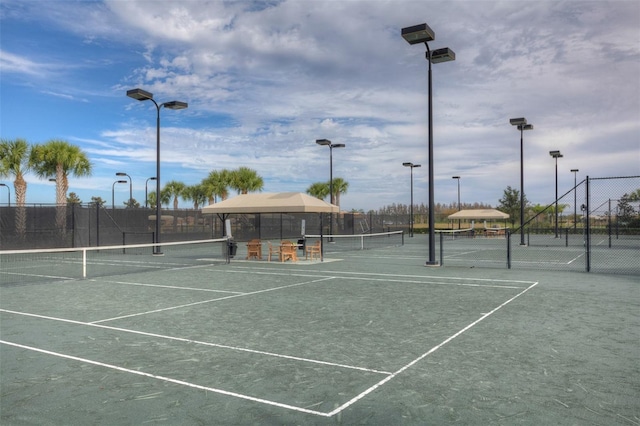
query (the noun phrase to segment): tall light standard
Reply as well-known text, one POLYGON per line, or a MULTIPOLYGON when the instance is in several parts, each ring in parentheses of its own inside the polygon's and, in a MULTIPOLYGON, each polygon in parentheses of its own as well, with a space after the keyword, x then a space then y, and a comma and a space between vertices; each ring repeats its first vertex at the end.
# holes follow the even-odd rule
POLYGON ((521 133, 520 146, 520 207, 520 232, 521 240, 520 245, 525 246, 524 233, 524 213, 525 209, 524 200, 524 180, 523 141, 523 132, 526 130, 533 130, 533 124, 527 124, 527 120, 523 117, 521 118, 514 118, 510 119, 510 124, 516 126, 521 133))
POLYGON ((574 221, 573 219, 574 225, 574 233, 576 232, 577 226, 577 175, 576 175, 579 170, 580 169, 571 169, 570 171, 575 174, 574 175, 574 221))
MULTIPOLYGON (((329 183, 330 191, 330 202, 333 206, 334 202, 333 182, 332 169, 332 150, 335 148, 343 148, 347 145, 343 144, 334 144, 330 141, 326 139, 320 139, 316 140, 317 145, 328 146, 330 149, 330 179, 329 183)), ((330 241, 333 241, 333 222, 332 213, 330 213, 330 229, 329 233, 331 237, 330 236, 330 241)))
POLYGON ((436 49, 432 53, 427 42, 435 40, 435 35, 432 29, 425 23, 401 29, 401 36, 411 45, 415 44, 424 43, 426 47, 426 58, 428 62, 428 144, 429 206, 429 216, 428 220, 429 232, 429 259, 425 265, 437 265, 438 263, 435 258, 435 218, 434 211, 435 207, 434 196, 433 127, 432 88, 432 73, 431 64, 455 60, 455 53, 448 48, 436 49))
POLYGON ((117 171, 116 176, 125 176, 128 178, 129 182, 130 189, 129 193, 130 193, 129 201, 127 204, 130 206, 128 207, 132 207, 132 178, 126 173, 122 172, 118 172, 117 171))
POLYGON ((148 206, 148 184, 149 180, 157 180, 156 177, 151 177, 147 179, 146 178, 145 187, 145 208, 149 207, 148 206))
POLYGON ((8 192, 7 204, 9 208, 11 206, 10 201, 11 196, 10 195, 10 190, 9 185, 2 183, 0 183, 0 186, 6 187, 8 192))
MULTIPOLYGON (((153 99, 152 93, 138 88, 127 91, 127 96, 140 101, 152 100, 157 110, 157 125, 156 138, 157 148, 156 181, 156 218, 154 239, 154 243, 160 243, 160 234, 161 228, 160 224, 161 220, 161 212, 160 191, 161 193, 160 170, 160 108, 162 107, 175 110, 185 109, 189 106, 186 102, 176 101, 172 101, 159 104, 153 99)), ((155 247, 154 254, 158 255, 162 254, 159 247, 155 247)))
MULTIPOLYGON (((461 209, 460 192, 460 176, 452 176, 452 179, 456 179, 457 181, 457 185, 458 207, 458 211, 462 210, 461 209)), ((460 219, 458 225, 459 223, 459 230, 460 228, 460 219)))
POLYGON ((410 186, 411 191, 410 218, 410 237, 414 237, 414 231, 413 233, 414 225, 413 227, 414 222, 413 205, 414 207, 413 194, 413 169, 421 167, 421 165, 419 164, 414 164, 410 162, 406 162, 402 164, 404 165, 402 166, 409 167, 410 167, 411 183, 411 188, 410 186))
POLYGON ((562 158, 564 156, 557 150, 549 152, 550 156, 555 159, 555 213, 555 238, 558 238, 558 180, 558 158, 562 158))
POLYGON ((116 184, 123 183, 129 183, 125 180, 116 180, 112 185, 112 211, 113 211, 115 206, 114 193, 114 189, 116 184))

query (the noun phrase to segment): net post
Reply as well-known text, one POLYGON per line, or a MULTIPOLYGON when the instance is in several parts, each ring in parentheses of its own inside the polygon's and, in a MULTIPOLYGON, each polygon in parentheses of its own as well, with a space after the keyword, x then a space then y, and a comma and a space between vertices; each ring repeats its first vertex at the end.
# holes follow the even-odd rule
POLYGON ((443 233, 439 233, 440 237, 440 265, 443 266, 444 266, 443 259, 444 243, 443 242, 444 238, 443 237, 443 233))
POLYGON ((569 245, 569 228, 566 228, 565 231, 566 242, 565 243, 565 247, 568 247, 569 245))
POLYGON ((86 272, 87 266, 87 251, 88 250, 84 249, 82 251, 82 268, 83 272, 82 276, 84 280, 85 279, 87 274, 86 272))

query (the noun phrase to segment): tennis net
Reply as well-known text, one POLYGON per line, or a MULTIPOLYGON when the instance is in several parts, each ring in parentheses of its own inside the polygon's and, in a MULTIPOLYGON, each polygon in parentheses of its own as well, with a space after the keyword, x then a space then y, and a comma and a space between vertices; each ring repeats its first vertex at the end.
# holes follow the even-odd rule
POLYGON ((468 228, 466 229, 442 230, 435 230, 435 233, 440 234, 440 237, 446 240, 454 240, 464 238, 474 238, 476 235, 474 228, 468 228))
POLYGON ((0 251, 0 286, 14 285, 65 280, 69 280, 171 269, 228 262, 228 238, 176 242, 139 244, 75 248, 19 250, 0 251))
MULTIPOLYGON (((324 249, 325 253, 337 251, 364 250, 400 246, 404 244, 404 231, 393 231, 389 232, 351 235, 322 235, 324 249)), ((312 244, 322 237, 319 235, 305 235, 306 245, 312 244)))

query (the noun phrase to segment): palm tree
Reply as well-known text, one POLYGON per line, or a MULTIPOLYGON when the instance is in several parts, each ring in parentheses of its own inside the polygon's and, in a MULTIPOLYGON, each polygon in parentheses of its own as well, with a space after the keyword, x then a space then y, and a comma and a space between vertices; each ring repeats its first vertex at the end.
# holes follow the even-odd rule
MULTIPOLYGON (((161 190, 161 205, 169 205, 171 201, 171 196, 168 191, 164 190, 161 190)), ((156 191, 152 191, 148 193, 148 203, 150 207, 151 208, 155 208, 156 204, 156 191)))
POLYGON ((207 200, 207 196, 205 190, 204 184, 196 184, 198 185, 187 186, 183 192, 183 196, 185 200, 189 200, 193 201, 194 205, 194 209, 197 210, 200 205, 204 204, 207 200))
POLYGON ((333 179, 332 185, 333 189, 332 201, 331 203, 336 205, 336 206, 340 207, 340 194, 346 194, 349 184, 343 179, 338 177, 333 179))
POLYGON ((30 162, 37 175, 42 178, 49 178, 54 177, 56 180, 56 222, 58 227, 62 233, 66 232, 66 197, 68 189, 68 177, 70 173, 77 177, 91 175, 92 166, 86 154, 78 147, 70 144, 63 140, 57 140, 53 139, 42 145, 35 144, 32 148, 30 154, 30 162))
POLYGON ((319 183, 313 183, 305 192, 314 197, 324 200, 328 196, 329 192, 329 187, 328 183, 317 182, 319 183))
POLYGON ((236 170, 232 171, 232 177, 230 186, 238 191, 238 193, 245 194, 256 191, 262 191, 264 184, 262 177, 259 176, 256 171, 247 167, 241 167, 236 170))
POLYGON ((170 181, 165 185, 164 190, 173 200, 173 209, 176 210, 178 209, 178 197, 184 198, 184 193, 186 186, 184 183, 177 181, 170 181))
POLYGON ((230 186, 231 178, 231 172, 225 169, 221 171, 212 171, 202 182, 206 196, 208 197, 209 204, 214 204, 217 196, 220 196, 223 201, 228 198, 228 187, 230 186))
POLYGON ((27 183, 24 178, 24 173, 30 168, 29 159, 29 147, 27 141, 23 139, 8 140, 2 139, 0 142, 0 177, 7 177, 10 175, 14 175, 14 189, 17 208, 15 219, 16 233, 23 239, 26 234, 26 211, 25 207, 26 197, 27 183))

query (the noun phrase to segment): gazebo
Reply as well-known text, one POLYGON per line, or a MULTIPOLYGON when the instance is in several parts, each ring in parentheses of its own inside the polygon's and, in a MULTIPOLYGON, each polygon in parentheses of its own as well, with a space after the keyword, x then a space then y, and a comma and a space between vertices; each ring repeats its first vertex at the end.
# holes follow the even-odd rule
POLYGON ((469 209, 465 210, 461 210, 455 213, 448 216, 448 220, 460 220, 471 221, 473 226, 474 220, 481 220, 485 221, 485 228, 487 228, 486 223, 487 220, 492 221, 504 221, 504 227, 506 227, 506 220, 510 217, 509 214, 500 211, 496 209, 469 209))

